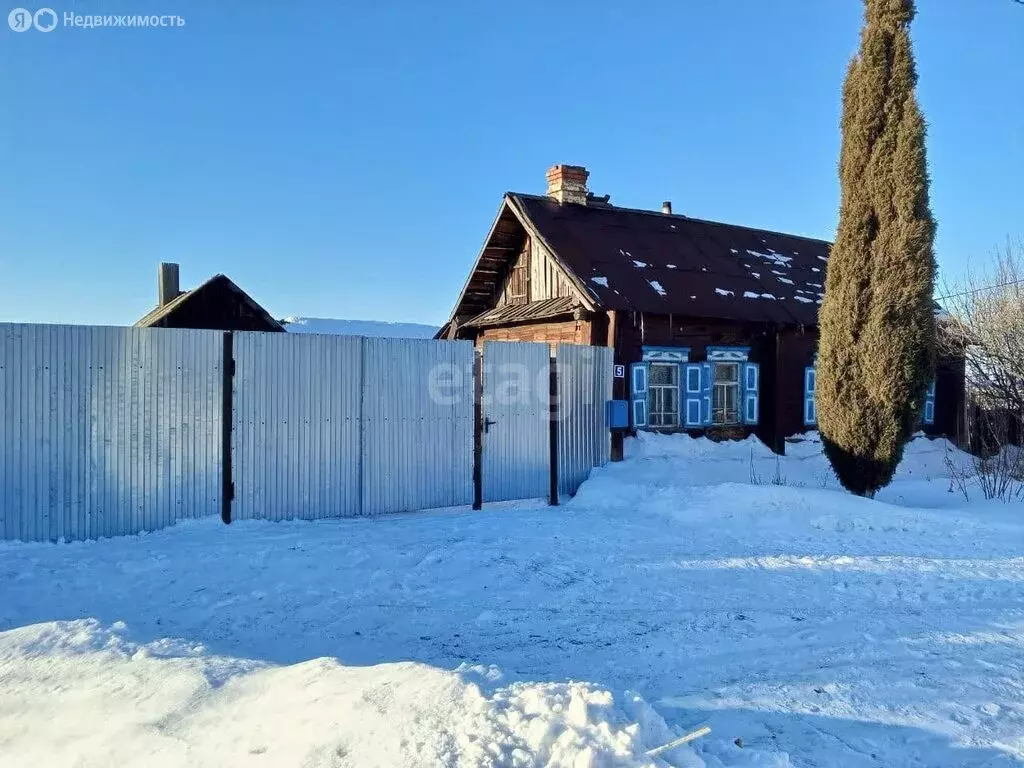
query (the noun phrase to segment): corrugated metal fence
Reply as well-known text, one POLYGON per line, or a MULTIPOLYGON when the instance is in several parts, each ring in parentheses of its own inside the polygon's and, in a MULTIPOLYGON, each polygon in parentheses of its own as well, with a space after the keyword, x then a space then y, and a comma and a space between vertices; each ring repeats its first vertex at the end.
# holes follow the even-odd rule
POLYGON ((234 497, 231 519, 310 519, 342 517, 467 504, 473 501, 473 348, 471 343, 313 335, 292 336, 274 333, 235 333, 235 374, 232 428, 234 497))
POLYGON ((565 346, 558 347, 557 425, 549 429, 547 380, 551 358, 547 345, 512 343, 485 344, 482 365, 473 366, 477 354, 470 342, 155 329, 0 324, 0 538, 28 540, 79 540, 159 529, 181 519, 221 514, 227 519, 312 519, 415 510, 545 494, 552 457, 557 457, 558 491, 572 494, 592 469, 609 458, 603 407, 611 392, 611 349, 565 346), (473 371, 484 371, 480 390, 473 371))
POLYGON ((613 398, 613 350, 608 347, 597 347, 562 344, 557 349, 559 419, 558 432, 558 469, 559 491, 563 494, 573 494, 587 478, 593 467, 604 465, 609 459, 610 442, 605 422, 605 403, 613 398))
POLYGON ((362 472, 362 514, 371 514, 469 504, 473 499, 473 345, 469 341, 443 342, 408 339, 363 339, 362 472))
POLYGON ((4 539, 39 540, 79 540, 159 529, 180 519, 218 514, 221 507, 222 333, 196 330, 165 331, 130 328, 0 324, 0 532, 4 539))
POLYGON ((234 333, 235 365, 232 428, 232 476, 235 491, 231 511, 231 519, 311 519, 359 515, 360 430, 361 338, 317 335, 270 333, 234 333))

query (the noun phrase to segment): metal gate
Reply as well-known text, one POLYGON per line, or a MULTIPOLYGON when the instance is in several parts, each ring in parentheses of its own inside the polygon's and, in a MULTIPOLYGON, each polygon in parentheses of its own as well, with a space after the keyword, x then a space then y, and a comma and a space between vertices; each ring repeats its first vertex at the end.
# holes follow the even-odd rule
POLYGON ((253 333, 234 333, 235 366, 231 439, 234 491, 231 515, 232 520, 261 519, 273 520, 347 517, 360 514, 360 411, 362 340, 358 337, 253 333))
POLYGON ((482 410, 483 416, 482 462, 483 498, 484 502, 543 497, 548 494, 550 478, 550 350, 547 344, 516 342, 489 342, 484 345, 482 410))

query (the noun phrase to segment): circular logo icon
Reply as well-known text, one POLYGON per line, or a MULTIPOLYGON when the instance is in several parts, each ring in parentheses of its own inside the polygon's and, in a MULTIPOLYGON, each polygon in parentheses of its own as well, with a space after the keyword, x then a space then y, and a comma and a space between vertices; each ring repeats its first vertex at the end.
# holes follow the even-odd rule
POLYGON ((8 18, 9 27, 14 31, 19 32, 23 32, 32 27, 33 16, 32 12, 24 8, 16 8, 10 11, 8 18))
POLYGON ((41 32, 48 32, 53 30, 57 25, 57 16, 55 10, 48 8, 41 8, 35 12, 33 19, 34 26, 41 32))

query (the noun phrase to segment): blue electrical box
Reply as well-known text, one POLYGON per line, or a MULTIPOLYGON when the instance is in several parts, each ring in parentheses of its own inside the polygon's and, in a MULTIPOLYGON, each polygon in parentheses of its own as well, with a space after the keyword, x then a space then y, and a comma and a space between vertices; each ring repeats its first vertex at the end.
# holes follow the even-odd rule
POLYGON ((611 400, 606 402, 606 418, 608 429, 628 429, 629 425, 628 410, 628 401, 624 400, 611 400))

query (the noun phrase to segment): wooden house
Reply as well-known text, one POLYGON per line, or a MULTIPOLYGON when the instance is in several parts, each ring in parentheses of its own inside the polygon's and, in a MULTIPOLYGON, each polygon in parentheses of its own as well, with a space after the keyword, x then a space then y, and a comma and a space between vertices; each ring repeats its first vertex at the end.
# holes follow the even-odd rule
POLYGON ((134 325, 141 327, 183 328, 234 331, 285 331, 284 326, 223 273, 216 275, 195 288, 182 292, 179 288, 179 268, 177 264, 161 263, 159 267, 157 306, 134 325))
MULTIPOLYGON (((580 166, 557 165, 547 172, 547 196, 507 193, 449 319, 437 337, 473 340, 479 345, 495 339, 611 346, 623 378, 616 381, 616 398, 629 399, 632 428, 742 437, 753 432, 776 451, 784 451, 784 438, 816 427, 814 397, 817 320, 831 244, 822 240, 697 219, 673 213, 669 202, 656 211, 617 207, 587 190, 588 172, 580 166)), ((964 372, 962 359, 942 359, 924 409, 924 431, 935 434, 959 435, 963 416, 964 372)))

